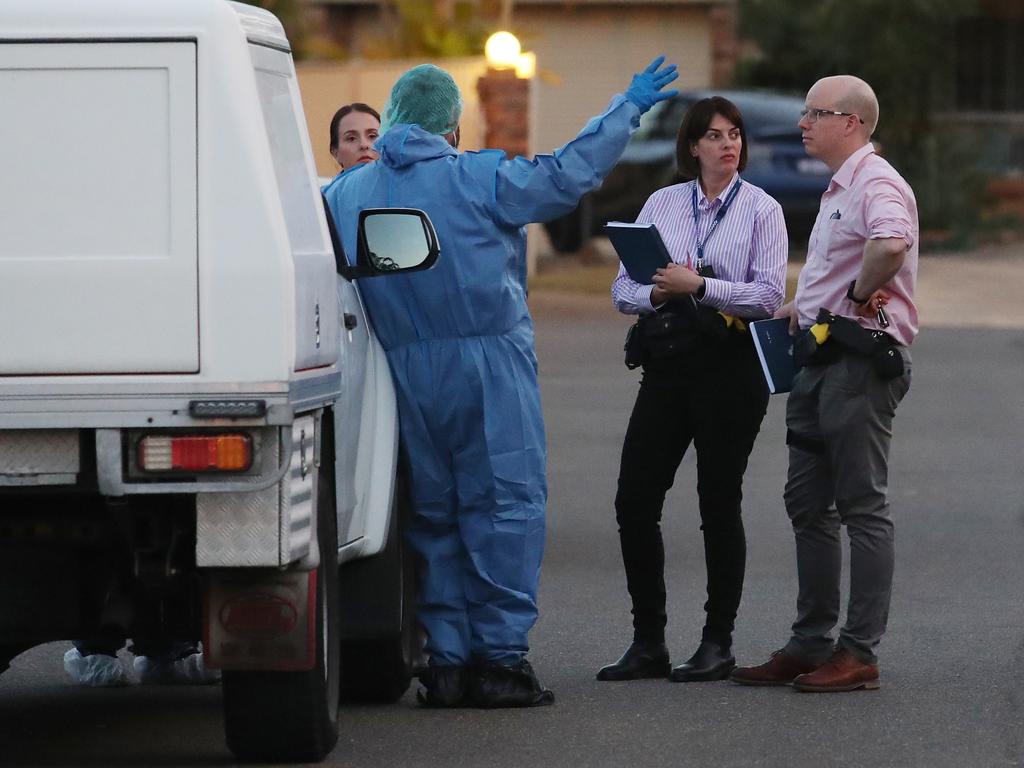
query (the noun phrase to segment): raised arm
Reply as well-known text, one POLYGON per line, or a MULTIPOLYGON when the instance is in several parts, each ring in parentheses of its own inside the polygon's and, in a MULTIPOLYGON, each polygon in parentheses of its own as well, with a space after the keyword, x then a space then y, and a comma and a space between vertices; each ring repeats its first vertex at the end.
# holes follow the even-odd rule
POLYGON ((658 102, 676 95, 676 90, 665 91, 664 87, 679 77, 675 65, 663 66, 664 56, 656 58, 643 72, 637 74, 624 94, 616 95, 605 112, 591 119, 577 137, 553 153, 538 155, 531 160, 519 157, 500 163, 497 172, 495 192, 495 205, 499 220, 510 226, 521 226, 531 222, 547 221, 569 212, 577 205, 582 195, 598 186, 617 161, 639 123, 640 116, 658 102))

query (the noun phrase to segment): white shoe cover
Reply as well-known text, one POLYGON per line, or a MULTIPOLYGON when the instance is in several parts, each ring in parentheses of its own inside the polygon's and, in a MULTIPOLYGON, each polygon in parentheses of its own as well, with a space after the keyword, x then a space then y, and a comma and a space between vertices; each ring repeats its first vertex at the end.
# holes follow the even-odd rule
POLYGON ((134 667, 140 683, 152 685, 201 685, 217 683, 221 678, 220 671, 207 669, 204 664, 202 653, 198 652, 173 662, 165 662, 144 656, 137 656, 134 661, 134 667))
POLYGON ((129 681, 125 670, 118 658, 102 654, 93 654, 83 657, 76 647, 65 652, 64 659, 64 669, 76 683, 83 686, 98 687, 118 687, 127 685, 129 681))

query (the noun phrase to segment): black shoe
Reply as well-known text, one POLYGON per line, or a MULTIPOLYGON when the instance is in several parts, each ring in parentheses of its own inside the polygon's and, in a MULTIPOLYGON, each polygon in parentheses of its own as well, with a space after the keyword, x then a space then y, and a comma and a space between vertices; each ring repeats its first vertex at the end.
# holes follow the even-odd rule
POLYGON ((469 700, 472 705, 483 709, 546 706, 554 703, 554 694, 540 684, 530 664, 525 658, 511 667, 491 662, 484 662, 474 668, 469 685, 469 700))
POLYGON ((417 693, 417 700, 422 706, 430 708, 448 708, 468 706, 467 697, 469 682, 469 669, 464 666, 436 666, 428 668, 419 674, 419 679, 423 686, 417 693))
POLYGON ((648 678, 663 678, 668 676, 670 671, 670 659, 668 649, 664 642, 656 642, 634 641, 617 662, 600 669, 596 676, 599 681, 619 681, 648 678))
POLYGON ((670 680, 679 682, 713 681, 727 679, 735 666, 735 659, 731 652, 731 648, 720 645, 714 642, 705 640, 701 642, 697 650, 691 658, 671 671, 670 680))

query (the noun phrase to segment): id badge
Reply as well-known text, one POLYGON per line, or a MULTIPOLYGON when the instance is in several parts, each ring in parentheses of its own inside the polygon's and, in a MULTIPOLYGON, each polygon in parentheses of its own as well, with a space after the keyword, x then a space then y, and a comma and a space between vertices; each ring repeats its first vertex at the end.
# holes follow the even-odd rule
POLYGON ((706 278, 715 278, 716 276, 713 268, 710 264, 706 264, 700 263, 696 271, 699 276, 706 278))

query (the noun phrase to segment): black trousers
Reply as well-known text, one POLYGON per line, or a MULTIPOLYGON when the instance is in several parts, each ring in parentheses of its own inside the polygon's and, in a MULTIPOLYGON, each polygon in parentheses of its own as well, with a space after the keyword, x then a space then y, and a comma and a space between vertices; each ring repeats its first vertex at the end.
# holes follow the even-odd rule
POLYGON ((623 446, 615 505, 628 590, 632 600, 634 640, 662 641, 667 620, 663 541, 660 523, 666 492, 671 488, 681 460, 692 442, 697 454, 697 488, 707 574, 706 622, 701 637, 729 647, 744 580, 746 545, 741 513, 742 481, 752 447, 767 408, 768 392, 749 334, 736 332, 727 341, 702 341, 687 355, 647 362, 623 446))

